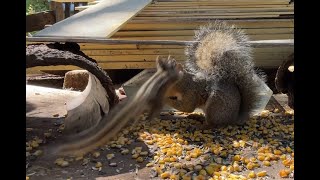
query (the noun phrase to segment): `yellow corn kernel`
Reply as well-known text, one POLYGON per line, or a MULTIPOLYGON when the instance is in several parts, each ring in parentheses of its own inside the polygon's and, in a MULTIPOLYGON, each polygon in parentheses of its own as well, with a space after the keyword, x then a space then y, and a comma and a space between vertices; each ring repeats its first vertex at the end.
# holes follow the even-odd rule
POLYGON ((280 157, 281 160, 285 160, 286 159, 286 155, 284 154, 283 153, 280 157))
POLYGON ((154 143, 154 141, 152 140, 143 141, 145 142, 145 143, 149 145, 153 145, 154 143))
POLYGON ((162 160, 164 160, 164 162, 170 162, 170 158, 168 157, 166 157, 162 160))
POLYGON ((95 166, 97 168, 98 168, 102 167, 102 163, 101 162, 97 162, 95 166))
POLYGON ((121 151, 121 155, 122 153, 124 155, 129 153, 129 149, 125 149, 121 151))
POLYGON ((288 146, 287 145, 286 150, 289 154, 290 153, 292 152, 292 149, 288 146))
POLYGON ((248 174, 248 178, 256 178, 256 175, 254 171, 250 171, 248 174))
POLYGON ((165 172, 163 173, 159 176, 163 179, 169 178, 170 177, 170 173, 169 172, 165 172))
POLYGON ((214 167, 209 165, 210 166, 206 166, 205 169, 210 176, 212 176, 214 172, 214 167))
POLYGON ((143 162, 144 158, 143 160, 143 157, 139 157, 135 160, 140 163, 143 162))
POLYGON ((228 155, 226 151, 222 151, 220 154, 221 157, 227 157, 227 155, 228 155))
POLYGON ((221 166, 220 170, 223 171, 227 171, 227 167, 225 166, 221 166))
POLYGON ((206 176, 207 176, 207 174, 206 170, 202 169, 201 169, 199 173, 199 175, 206 176))
POLYGON ((182 168, 182 163, 175 163, 174 166, 175 168, 180 169, 182 168))
POLYGON ((233 158, 234 161, 240 161, 241 158, 240 155, 235 155, 233 158))
POLYGON ((264 155, 260 155, 256 158, 260 161, 264 161, 265 157, 264 155))
POLYGON ((170 180, 179 180, 179 175, 171 174, 170 176, 170 180))
POLYGON ((271 166, 271 165, 270 161, 263 161, 263 165, 267 166, 271 166))
POLYGON ((139 155, 143 156, 147 156, 148 154, 148 152, 146 151, 144 151, 139 153, 141 154, 139 155))
POLYGON ((151 162, 147 164, 146 163, 146 167, 151 167, 155 164, 151 162))
POLYGON ((185 160, 190 161, 191 160, 191 156, 187 156, 186 155, 185 160))
POLYGON ((288 166, 290 166, 293 162, 294 161, 290 159, 286 159, 282 161, 283 165, 288 166))
POLYGON ((270 161, 272 159, 268 156, 266 156, 264 160, 266 161, 270 161))
POLYGON ((251 162, 249 162, 246 166, 246 167, 248 170, 252 170, 254 167, 253 163, 251 162))
POLYGON ((290 166, 290 170, 293 171, 294 171, 294 164, 291 164, 290 166))
POLYGON ((263 177, 267 175, 267 172, 265 171, 261 171, 255 174, 259 177, 263 177))
POLYGON ((289 173, 285 170, 280 170, 279 173, 280 177, 284 178, 288 177, 290 172, 289 173))
POLYGON ((251 157, 250 160, 250 162, 256 162, 258 160, 254 157, 251 157))
POLYGON ((170 162, 174 162, 178 160, 177 159, 176 157, 170 157, 169 161, 170 159, 170 162))
POLYGON ((282 155, 282 151, 280 150, 274 150, 274 154, 277 155, 282 155))
POLYGON ((192 180, 192 177, 189 175, 184 175, 183 177, 182 175, 182 180, 192 180))
POLYGON ((233 142, 233 147, 238 148, 240 147, 240 143, 236 141, 233 142))
POLYGON ((229 170, 227 171, 231 173, 235 171, 234 170, 233 166, 228 166, 227 170, 229 170))
POLYGON ((139 154, 133 154, 132 157, 133 159, 137 159, 139 156, 139 154))
POLYGON ((294 157, 294 153, 291 153, 291 156, 294 157))
POLYGON ((242 172, 242 168, 237 164, 234 164, 233 167, 234 167, 234 171, 240 172, 241 170, 242 172))

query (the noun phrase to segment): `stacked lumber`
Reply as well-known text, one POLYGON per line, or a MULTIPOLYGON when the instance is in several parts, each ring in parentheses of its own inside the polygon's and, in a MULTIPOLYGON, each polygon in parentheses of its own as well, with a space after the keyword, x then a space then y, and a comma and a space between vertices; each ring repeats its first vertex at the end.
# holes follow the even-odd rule
MULTIPOLYGON (((294 39, 294 4, 287 0, 189 0, 156 0, 145 8, 111 37, 112 39, 141 40, 192 40, 195 31, 199 26, 211 21, 218 19, 224 20, 231 24, 234 24, 245 31, 249 36, 251 40, 263 40, 290 39, 294 39)), ((143 69, 148 68, 153 68, 155 59, 159 55, 172 55, 179 61, 185 60, 184 50, 184 46, 170 45, 113 45, 83 44, 82 49, 85 53, 98 61, 102 67, 109 69, 128 68, 139 68, 143 69)), ((293 47, 270 47, 266 48, 254 48, 254 59, 257 67, 274 68, 278 67, 287 56, 293 52, 293 47)), ((92 6, 100 1, 95 1, 90 3, 92 6)))
MULTIPOLYGON (((263 40, 294 39, 294 3, 289 0, 155 0, 123 25, 119 30, 108 36, 112 39, 127 40, 180 40, 187 41, 192 40, 195 31, 199 26, 218 19, 225 20, 230 24, 234 24, 245 31, 249 36, 251 40, 263 40)), ((88 55, 98 61, 100 66, 106 69, 146 69, 155 67, 155 60, 158 55, 171 55, 181 62, 185 60, 184 49, 184 45, 124 44, 105 44, 81 43, 81 50, 88 55)), ((274 47, 260 47, 254 48, 254 59, 256 66, 266 68, 277 68, 293 51, 293 46, 288 46, 280 47, 276 46, 274 47)), ((59 69, 69 70, 70 69, 77 69, 76 67, 66 66, 57 66, 55 67, 50 67, 50 70, 59 69)), ((86 6, 76 10, 83 10, 100 2, 98 1, 92 1, 86 6)))

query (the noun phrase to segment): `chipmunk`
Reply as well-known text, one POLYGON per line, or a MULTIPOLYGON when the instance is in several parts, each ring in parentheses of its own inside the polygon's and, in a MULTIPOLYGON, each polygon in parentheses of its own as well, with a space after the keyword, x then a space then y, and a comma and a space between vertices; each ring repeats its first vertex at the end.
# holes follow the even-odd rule
POLYGON ((180 111, 189 112, 193 112, 196 108, 200 108, 204 111, 205 117, 205 124, 214 127, 222 125, 242 124, 250 118, 251 113, 259 101, 258 92, 259 83, 258 79, 265 81, 264 75, 254 69, 254 64, 252 60, 252 49, 249 42, 248 36, 241 30, 222 21, 217 21, 200 27, 195 33, 194 39, 195 43, 190 44, 186 47, 185 52, 187 58, 184 65, 182 78, 173 86, 167 92, 165 102, 168 105, 180 111))
POLYGON ((156 73, 152 76, 142 85, 133 98, 128 100, 122 104, 118 104, 103 118, 107 118, 107 120, 102 120, 101 123, 89 129, 74 135, 65 138, 61 143, 50 148, 52 150, 47 154, 72 155, 79 156, 88 153, 96 148, 105 144, 126 126, 130 121, 134 122, 138 120, 139 116, 146 111, 149 112, 148 119, 152 119, 154 116, 159 115, 164 104, 163 100, 167 90, 169 88, 177 82, 181 76, 179 68, 176 65, 176 61, 172 58, 168 57, 168 59, 164 58, 160 58, 156 59, 157 69, 156 73))

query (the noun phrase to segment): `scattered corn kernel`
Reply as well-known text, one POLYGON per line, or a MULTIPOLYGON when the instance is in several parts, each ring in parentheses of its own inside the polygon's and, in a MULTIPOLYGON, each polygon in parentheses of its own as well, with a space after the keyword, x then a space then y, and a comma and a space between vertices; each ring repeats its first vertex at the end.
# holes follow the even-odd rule
POLYGON ((250 171, 248 174, 248 178, 256 178, 256 175, 254 171, 250 171))
POLYGON ((132 157, 134 159, 138 158, 139 156, 139 154, 133 154, 132 157))
POLYGON ((288 171, 284 170, 280 170, 279 173, 280 177, 285 178, 289 176, 290 172, 288 174, 288 171))
POLYGON ((267 166, 271 166, 271 165, 270 161, 263 161, 263 165, 267 166))
POLYGON ((277 155, 282 155, 282 151, 278 150, 274 150, 274 154, 277 155))
POLYGON ((101 162, 97 162, 95 165, 96 168, 98 168, 102 167, 102 163, 101 162))
POLYGON ((249 162, 246 167, 248 170, 252 170, 254 167, 253 163, 251 162, 249 162))
POLYGON ((139 157, 135 160, 140 163, 143 162, 144 158, 143 160, 143 157, 139 157))
POLYGON ((98 158, 100 156, 100 152, 97 151, 92 154, 93 157, 98 158))
POLYGON ((129 153, 129 149, 125 149, 121 151, 121 155, 122 153, 124 155, 129 153))
POLYGON ((240 155, 235 155, 233 158, 234 161, 240 161, 241 158, 240 155))
POLYGON ((115 155, 111 153, 112 154, 107 154, 106 157, 109 161, 110 160, 114 158, 115 156, 115 155))
POLYGON ((165 172, 163 173, 159 176, 163 179, 169 178, 170 177, 170 173, 169 172, 165 172))
POLYGON ((261 171, 255 174, 259 177, 263 177, 267 175, 267 172, 265 171, 261 171))

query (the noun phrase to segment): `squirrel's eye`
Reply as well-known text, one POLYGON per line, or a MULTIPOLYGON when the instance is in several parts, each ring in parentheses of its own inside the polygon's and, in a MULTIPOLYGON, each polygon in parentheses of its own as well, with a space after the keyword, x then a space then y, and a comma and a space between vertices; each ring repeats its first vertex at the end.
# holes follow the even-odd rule
POLYGON ((177 96, 169 96, 168 98, 172 100, 177 100, 177 96))

